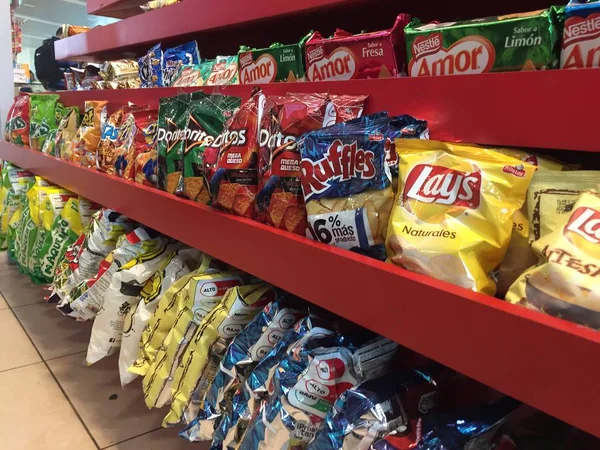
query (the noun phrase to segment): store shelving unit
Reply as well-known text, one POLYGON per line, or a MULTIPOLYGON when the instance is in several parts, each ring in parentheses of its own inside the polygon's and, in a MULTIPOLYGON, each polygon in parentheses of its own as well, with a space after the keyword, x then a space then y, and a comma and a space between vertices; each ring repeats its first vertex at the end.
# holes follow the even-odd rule
MULTIPOLYGON (((0 143, 0 157, 210 254, 383 335, 502 392, 600 437, 600 384, 596 381, 600 368, 600 333, 389 265, 242 218, 231 216, 168 194, 6 143, 0 143)), ((595 136, 596 122, 591 106, 600 102, 594 87, 600 70, 507 73, 449 77, 264 85, 265 94, 280 94, 289 91, 369 94, 368 111, 388 110, 391 114, 406 113, 428 119, 434 139, 577 151, 582 158, 597 158, 600 142, 595 136)), ((235 53, 237 44, 265 45, 282 40, 300 29, 316 28, 326 21, 349 29, 362 20, 369 24, 373 15, 392 7, 398 12, 398 4, 387 0, 309 0, 302 2, 223 0, 185 0, 175 6, 129 17, 125 20, 56 42, 56 56, 72 60, 101 60, 117 56, 141 55, 157 41, 166 46, 198 37, 201 51, 235 53)), ((158 89, 61 93, 63 103, 81 106, 86 99, 106 99, 117 105, 129 101, 140 104, 157 104, 159 98, 176 94, 177 89, 158 89)), ((483 2, 469 7, 468 17, 548 7, 550 2, 533 0, 526 2, 483 2)), ((89 0, 88 11, 98 14, 116 15, 138 1, 89 0)), ((423 10, 439 7, 441 19, 450 20, 456 5, 434 0, 414 6, 423 10)), ((248 98, 251 86, 232 86, 204 89, 248 98)))
POLYGON ((121 19, 134 16, 142 13, 140 6, 141 5, 147 2, 147 0, 87 0, 87 10, 88 14, 117 18, 121 19))

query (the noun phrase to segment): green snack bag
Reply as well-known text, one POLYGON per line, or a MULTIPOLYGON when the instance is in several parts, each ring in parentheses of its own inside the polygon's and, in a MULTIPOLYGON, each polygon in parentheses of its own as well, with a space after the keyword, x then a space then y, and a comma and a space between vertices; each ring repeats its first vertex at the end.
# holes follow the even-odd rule
POLYGON ((304 79, 305 73, 304 63, 305 43, 312 33, 311 32, 297 43, 289 45, 284 45, 280 43, 274 43, 270 47, 261 49, 253 49, 243 46, 241 47, 238 55, 239 61, 239 78, 240 84, 262 84, 277 81, 287 81, 292 82, 304 79))
POLYGON ((183 94, 175 97, 161 98, 159 106, 158 132, 157 139, 158 161, 158 184, 159 188, 170 193, 175 193, 182 181, 183 163, 183 148, 185 144, 185 133, 187 128, 189 117, 188 110, 191 97, 190 94, 183 94))
POLYGON ((24 204, 23 200, 23 196, 16 196, 18 202, 17 207, 11 217, 9 218, 7 234, 8 251, 8 255, 12 260, 16 260, 18 253, 19 249, 17 240, 18 232, 20 228, 22 220, 24 204))
POLYGON ((69 117, 79 117, 79 107, 68 107, 57 101, 55 112, 55 120, 58 125, 56 129, 51 130, 41 149, 43 153, 54 156, 57 156, 56 151, 56 145, 62 132, 69 124, 69 117))
POLYGON ((189 111, 188 131, 186 135, 184 150, 183 181, 183 188, 181 194, 186 198, 206 204, 210 202, 210 193, 204 183, 204 162, 203 158, 205 149, 213 144, 223 130, 227 120, 241 104, 241 98, 237 97, 218 95, 205 95, 196 99, 193 93, 189 111))
POLYGON ((57 128, 56 115, 56 106, 59 96, 55 94, 32 94, 30 97, 30 148, 41 151, 47 138, 50 136, 51 132, 57 128))
POLYGON ((213 62, 211 72, 206 81, 205 85, 230 85, 239 83, 238 72, 238 55, 233 56, 217 56, 213 62))
POLYGON ((560 25, 564 11, 562 8, 551 7, 550 9, 458 22, 422 25, 416 18, 405 29, 409 77, 426 76, 468 74, 491 72, 539 70, 558 68, 559 63, 561 34, 560 25))

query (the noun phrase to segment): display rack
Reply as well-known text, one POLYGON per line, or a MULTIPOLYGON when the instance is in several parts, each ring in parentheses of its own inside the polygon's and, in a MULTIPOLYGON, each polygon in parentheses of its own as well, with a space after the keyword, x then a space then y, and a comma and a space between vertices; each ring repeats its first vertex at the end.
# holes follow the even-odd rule
MULTIPOLYGON (((0 143, 0 157, 212 255, 385 336, 474 379, 586 431, 600 437, 600 386, 596 377, 600 370, 600 333, 486 296, 246 219, 225 214, 187 200, 6 143, 0 143)), ((483 144, 580 151, 581 159, 595 157, 600 148, 592 106, 600 102, 594 87, 600 70, 557 71, 525 72, 450 77, 389 79, 320 83, 273 84, 262 87, 267 95, 293 91, 368 94, 368 112, 387 110, 392 114, 406 113, 429 120, 433 139, 479 143, 483 144)), ((392 10, 400 13, 398 3, 390 0, 309 0, 301 2, 225 0, 191 0, 160 10, 139 14, 137 0, 89 0, 88 12, 129 18, 55 43, 57 58, 94 61, 142 54, 157 41, 168 47, 196 37, 205 56, 236 53, 237 45, 266 46, 275 41, 292 42, 312 27, 328 34, 336 25, 352 30, 385 28, 393 22, 392 10), (378 16, 379 28, 371 26, 378 16)), ((129 101, 139 104, 156 104, 159 98, 173 95, 180 90, 166 88, 61 93, 61 100, 68 105, 82 105, 85 100, 105 99, 116 105, 129 101)), ((462 3, 462 11, 468 10, 468 17, 536 9, 552 4, 546 0, 462 3)), ((456 4, 436 0, 411 4, 410 11, 424 19, 456 20, 456 4)), ((203 89, 249 98, 250 85, 203 89)))

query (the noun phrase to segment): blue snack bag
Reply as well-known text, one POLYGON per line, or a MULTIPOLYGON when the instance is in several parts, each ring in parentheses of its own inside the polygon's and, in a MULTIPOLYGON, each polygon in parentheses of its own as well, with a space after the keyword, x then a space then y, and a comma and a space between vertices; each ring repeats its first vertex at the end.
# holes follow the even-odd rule
POLYGON ((308 450, 342 450, 358 448, 368 449, 377 440, 395 430, 409 428, 413 420, 430 411, 436 405, 437 389, 435 381, 426 373, 414 369, 402 372, 390 372, 378 378, 366 381, 342 394, 326 417, 324 428, 318 433, 314 441, 308 446, 308 450))
POLYGON ((183 45, 165 50, 163 55, 162 76, 163 87, 170 87, 177 76, 182 66, 195 65, 200 64, 200 54, 198 49, 198 45, 196 41, 192 41, 183 45))
POLYGON ((206 394, 203 407, 198 416, 181 434, 191 441, 206 440, 212 439, 215 422, 220 416, 229 414, 233 394, 244 381, 251 370, 276 344, 281 341, 286 332, 301 318, 307 316, 308 312, 288 307, 288 301, 275 301, 268 304, 244 329, 230 344, 220 364, 220 368, 206 394))
POLYGON ((342 248, 367 250, 384 244, 387 226, 394 198, 390 173, 386 158, 386 137, 389 127, 389 120, 386 113, 378 113, 310 132, 302 136, 299 142, 301 157, 301 181, 308 217, 307 236, 315 240, 342 248))
POLYGON ((160 42, 150 49, 147 54, 138 60, 139 74, 141 81, 141 87, 145 88, 158 87, 162 87, 163 85, 162 71, 163 61, 163 54, 160 42))

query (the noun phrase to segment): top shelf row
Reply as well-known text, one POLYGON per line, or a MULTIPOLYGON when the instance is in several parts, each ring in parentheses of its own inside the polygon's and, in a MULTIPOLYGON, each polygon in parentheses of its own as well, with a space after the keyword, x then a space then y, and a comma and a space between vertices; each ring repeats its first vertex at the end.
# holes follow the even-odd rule
POLYGON ((281 42, 295 42, 310 30, 319 30, 323 36, 331 35, 338 27, 353 33, 391 28, 398 13, 408 12, 426 22, 432 20, 449 21, 548 8, 553 2, 549 0, 506 0, 502 2, 444 2, 440 0, 430 0, 423 2, 412 2, 409 6, 393 0, 309 0, 293 1, 255 0, 249 4, 243 0, 221 0, 217 2, 206 0, 182 0, 179 4, 140 14, 143 0, 88 0, 88 10, 90 14, 107 15, 126 19, 113 24, 93 29, 88 32, 56 42, 56 59, 96 62, 143 55, 150 46, 160 42, 166 47, 197 39, 207 57, 237 52, 237 48, 231 48, 232 42, 259 48, 267 47, 275 40, 281 42))

